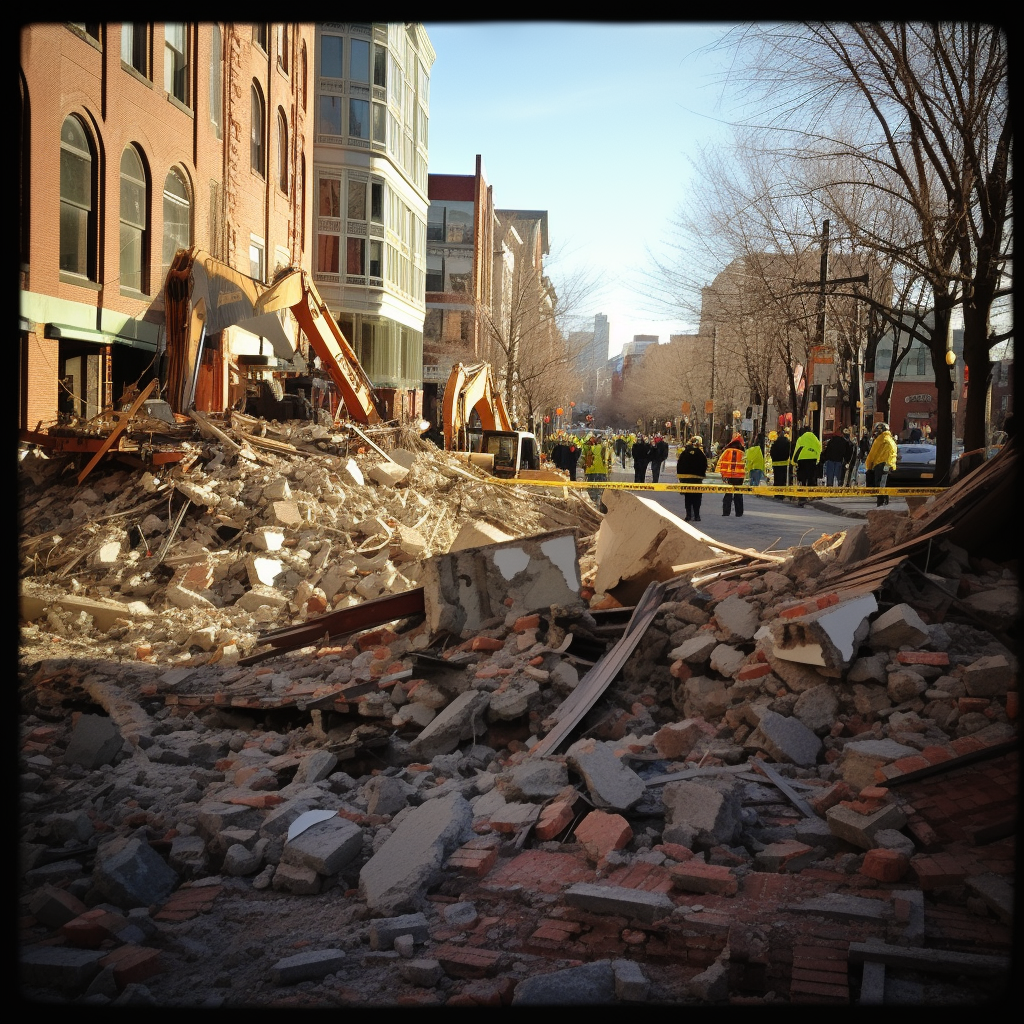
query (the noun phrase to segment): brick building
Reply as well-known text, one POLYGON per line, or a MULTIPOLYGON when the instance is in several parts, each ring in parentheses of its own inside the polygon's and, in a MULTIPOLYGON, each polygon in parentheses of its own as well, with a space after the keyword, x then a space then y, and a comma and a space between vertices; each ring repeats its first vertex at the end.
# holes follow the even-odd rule
MULTIPOLYGON (((198 245, 234 269, 266 282, 280 266, 310 267, 311 206, 307 198, 311 143, 313 25, 190 23, 53 23, 24 25, 20 35, 19 290, 19 425, 30 429, 55 422, 58 410, 89 417, 119 399, 127 385, 146 382, 156 373, 163 326, 163 282, 176 249, 198 245)), ((260 352, 261 340, 232 328, 208 340, 197 404, 222 409, 230 398, 229 353, 260 352)))

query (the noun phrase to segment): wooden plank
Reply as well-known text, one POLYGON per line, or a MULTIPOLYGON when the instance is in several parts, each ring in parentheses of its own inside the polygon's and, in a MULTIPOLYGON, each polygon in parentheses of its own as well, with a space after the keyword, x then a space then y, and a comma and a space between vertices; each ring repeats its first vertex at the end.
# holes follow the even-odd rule
POLYGON ((99 461, 111 448, 127 428, 132 417, 137 413, 156 386, 158 380, 154 378, 149 383, 138 395, 127 412, 115 411, 113 415, 117 422, 114 428, 101 444, 99 448, 91 459, 78 475, 76 482, 80 485, 99 461))
POLYGON ((1011 959, 1007 956, 969 953, 940 949, 890 945, 879 942, 866 943, 852 942, 849 948, 849 961, 855 963, 880 963, 893 967, 907 968, 933 973, 957 975, 990 976, 1009 972, 1011 959))

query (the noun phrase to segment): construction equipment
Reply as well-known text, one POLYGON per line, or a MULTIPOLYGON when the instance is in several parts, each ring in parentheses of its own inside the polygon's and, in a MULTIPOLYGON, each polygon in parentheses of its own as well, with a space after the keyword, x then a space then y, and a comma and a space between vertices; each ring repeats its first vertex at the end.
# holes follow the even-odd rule
MULTIPOLYGON (((283 272, 273 284, 266 285, 235 271, 199 248, 178 250, 169 270, 165 286, 167 338, 166 394, 172 410, 184 414, 194 405, 199 370, 208 337, 233 325, 268 340, 278 358, 291 362, 297 347, 285 331, 280 315, 285 310, 290 311, 339 392, 350 417, 367 426, 386 420, 384 406, 347 340, 306 272, 296 267, 283 272)), ((270 393, 257 382, 257 393, 265 402, 270 393)), ((251 357, 244 361, 253 377, 251 357)))
POLYGON ((540 449, 534 434, 514 429, 501 397, 494 385, 490 365, 484 361, 470 364, 456 363, 452 368, 445 389, 442 409, 444 444, 446 450, 466 453, 470 461, 481 465, 496 476, 554 480, 563 479, 562 475, 540 467, 540 449))

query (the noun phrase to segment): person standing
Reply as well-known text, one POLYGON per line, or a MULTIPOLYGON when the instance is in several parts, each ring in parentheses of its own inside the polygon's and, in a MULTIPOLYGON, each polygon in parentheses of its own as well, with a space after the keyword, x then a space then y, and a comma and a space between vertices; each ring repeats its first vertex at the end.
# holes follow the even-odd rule
MULTIPOLYGON (((702 437, 694 436, 685 445, 678 456, 676 470, 678 482, 682 484, 693 484, 702 483, 707 473, 708 460, 703 448, 702 437)), ((685 521, 701 522, 700 512, 703 495, 698 491, 685 491, 684 495, 685 521)))
MULTIPOLYGON (((597 483, 607 481, 608 477, 608 464, 604 443, 591 434, 583 446, 583 456, 586 481, 597 483)), ((587 490, 594 504, 600 506, 600 488, 592 488, 587 490)))
MULTIPOLYGON (((886 488, 888 473, 896 468, 897 446, 886 422, 879 422, 874 429, 874 439, 865 461, 867 486, 886 488)), ((889 504, 888 495, 877 495, 876 507, 889 504)))
POLYGON ((660 473, 663 466, 668 457, 669 452, 668 445, 664 438, 659 435, 654 438, 652 446, 651 461, 651 470, 652 482, 658 483, 660 479, 660 473))
POLYGON ((747 449, 745 455, 745 463, 749 478, 750 485, 754 487, 759 486, 765 474, 765 462, 763 448, 763 435, 759 435, 747 449))
MULTIPOLYGON (((821 455, 821 442, 808 424, 804 426, 803 430, 794 446, 792 459, 796 466, 798 485, 804 487, 813 487, 817 484, 818 466, 821 455)), ((806 503, 806 498, 800 498, 798 503, 799 507, 804 507, 806 503)))
MULTIPOLYGON (((786 431, 781 431, 771 446, 770 453, 773 470, 773 480, 775 488, 780 488, 788 486, 791 452, 791 444, 790 439, 786 431)), ((784 495, 776 494, 775 499, 780 501, 784 500, 784 495)))
MULTIPOLYGON (((745 474, 745 453, 742 436, 736 433, 722 451, 716 467, 724 483, 730 484, 734 489, 743 485, 745 474)), ((730 516, 734 497, 737 517, 741 517, 743 513, 743 493, 737 490, 735 495, 731 492, 726 492, 723 496, 723 516, 730 516)))
POLYGON ((844 434, 837 431, 832 433, 826 441, 821 454, 821 459, 824 465, 825 477, 825 483, 826 487, 842 486, 845 467, 849 459, 852 444, 844 434))
POLYGON ((632 448, 634 468, 634 483, 644 483, 648 465, 651 459, 652 447, 648 442, 646 436, 641 434, 637 438, 632 448))

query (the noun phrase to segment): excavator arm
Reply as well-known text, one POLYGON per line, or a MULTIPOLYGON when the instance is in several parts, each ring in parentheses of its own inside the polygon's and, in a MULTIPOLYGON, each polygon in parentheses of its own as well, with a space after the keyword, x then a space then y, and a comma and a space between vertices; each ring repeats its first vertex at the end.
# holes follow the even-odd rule
POLYGON ((362 423, 372 425, 387 418, 379 403, 373 386, 350 345, 306 272, 297 268, 284 275, 259 298, 256 308, 264 314, 283 309, 290 310, 342 396, 349 414, 362 423))
POLYGON ((493 384, 490 365, 485 362, 471 364, 458 363, 453 366, 444 391, 443 408, 443 430, 446 450, 465 450, 467 446, 466 431, 472 411, 476 411, 484 430, 513 430, 502 399, 493 384))

